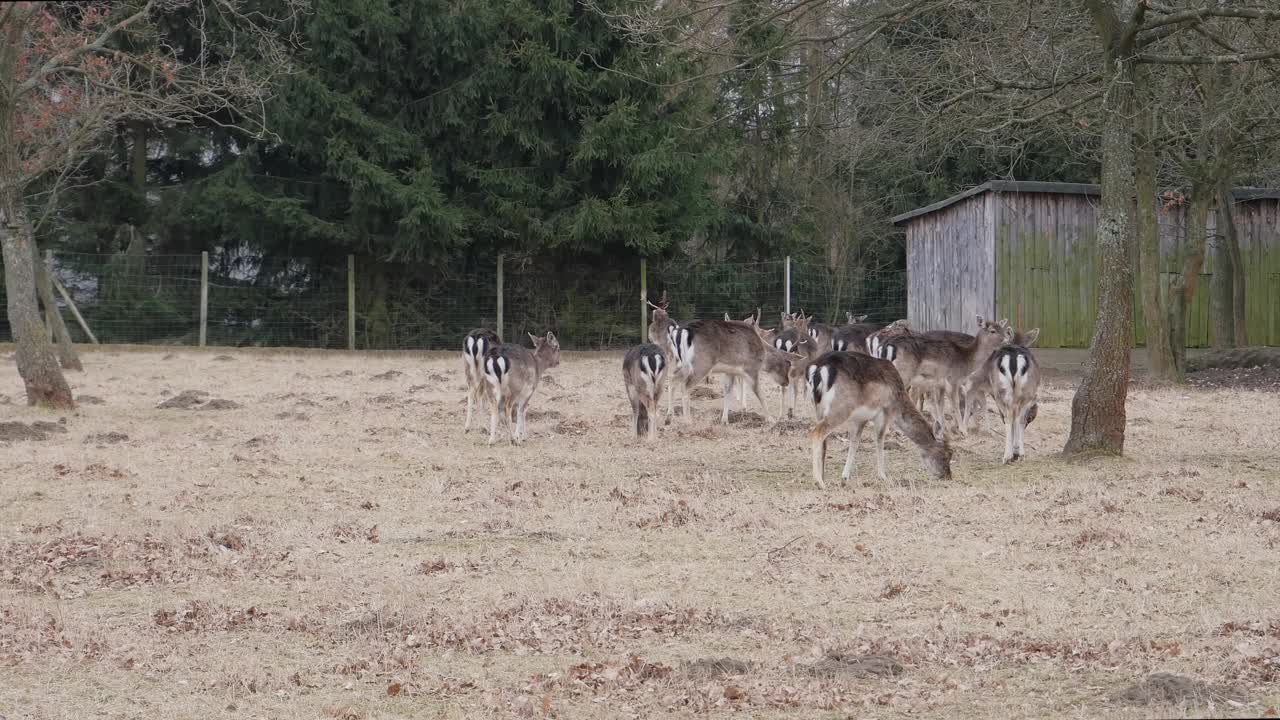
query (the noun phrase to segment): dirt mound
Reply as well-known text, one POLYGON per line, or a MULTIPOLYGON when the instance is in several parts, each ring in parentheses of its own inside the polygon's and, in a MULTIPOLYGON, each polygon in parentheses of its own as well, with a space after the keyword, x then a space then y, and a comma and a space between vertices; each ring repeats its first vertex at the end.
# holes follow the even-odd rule
POLYGON ((47 439, 48 435, 44 432, 31 425, 20 422, 2 422, 0 425, 0 441, 7 441, 11 442, 22 441, 41 441, 47 439))
POLYGON ((238 409, 243 407, 240 403, 230 400, 215 398, 203 405, 199 407, 200 410, 223 410, 238 409))
POLYGON ((203 391, 187 390, 158 404, 156 409, 188 409, 211 410, 222 410, 237 409, 243 406, 235 401, 216 398, 205 400, 209 394, 203 391))
POLYGON ((232 356, 223 354, 224 355, 219 355, 212 358, 213 361, 222 362, 233 361, 234 359, 232 356))
POLYGON ((65 417, 56 423, 45 421, 36 421, 31 424, 32 428, 41 432, 63 434, 67 433, 65 417))
POLYGON ((729 419, 730 424, 751 428, 763 427, 766 423, 765 418, 757 413, 748 411, 734 411, 730 410, 729 419))
POLYGON ((389 370, 383 373, 371 376, 370 380, 392 380, 396 378, 401 377, 404 373, 393 369, 394 370, 389 370))
POLYGON ((903 666, 891 657, 879 655, 864 655, 850 654, 834 651, 805 668, 812 674, 828 676, 841 675, 856 677, 894 677, 902 674, 904 670, 903 666))
POLYGON ((690 399, 694 400, 713 399, 720 399, 723 397, 721 393, 710 388, 702 386, 697 386, 689 394, 690 399))
POLYGON ((1254 390, 1270 392, 1280 392, 1280 367, 1259 365, 1250 367, 1234 368, 1211 368, 1189 373, 1186 378, 1188 384, 1197 387, 1209 389, 1221 388, 1254 390))
POLYGON ((1246 347, 1211 352, 1188 359, 1187 368, 1189 372, 1197 372, 1208 369, 1234 369, 1264 367, 1280 368, 1280 348, 1260 347, 1246 347))
POLYGON ((782 435, 801 433, 809 432, 813 424, 809 421, 794 419, 784 419, 778 421, 771 429, 772 432, 782 435))
POLYGON ((158 404, 156 409, 191 409, 203 403, 209 393, 202 391, 186 390, 173 397, 158 404))
POLYGON ((703 658, 684 664, 681 669, 684 674, 694 679, 714 679, 734 675, 744 675, 750 672, 750 666, 747 662, 727 657, 720 658, 703 658))
POLYGON ((1113 699, 1121 702, 1133 704, 1179 704, 1184 702, 1231 701, 1244 702, 1245 698, 1240 692, 1230 687, 1210 685, 1194 678, 1159 671, 1150 675, 1139 682, 1114 695, 1113 699))
POLYGON ((290 412, 286 411, 275 414, 275 419, 285 420, 306 421, 310 420, 310 416, 304 413, 298 412, 290 412))
POLYGON ((114 431, 110 431, 105 433, 89 435, 84 439, 85 444, 109 445, 128 441, 129 437, 127 434, 114 431))
POLYGON ((90 395, 83 395, 75 398, 76 403, 82 405, 101 405, 105 404, 105 401, 98 397, 90 395))
POLYGON ((561 435, 580 436, 584 435, 590 430, 590 424, 583 420, 565 420, 560 422, 553 428, 553 432, 561 435))

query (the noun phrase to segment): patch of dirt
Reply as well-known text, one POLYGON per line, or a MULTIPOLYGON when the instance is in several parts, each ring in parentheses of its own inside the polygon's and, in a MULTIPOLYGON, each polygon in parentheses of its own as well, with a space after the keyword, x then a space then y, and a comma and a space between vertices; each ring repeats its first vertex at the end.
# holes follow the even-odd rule
POLYGON ((742 427, 753 428, 763 427, 766 423, 765 418, 756 412, 746 411, 734 411, 730 410, 729 419, 730 424, 741 425, 742 427))
POLYGON ((1212 368, 1186 374, 1187 384, 1200 388, 1211 389, 1223 388, 1253 390, 1267 392, 1280 392, 1280 366, 1254 366, 1242 368, 1212 368))
POLYGON ((1226 701, 1245 702, 1245 696, 1235 689, 1225 686, 1214 686, 1191 677, 1162 672, 1157 672, 1148 676, 1141 681, 1115 694, 1112 699, 1121 702, 1140 705, 1155 703, 1166 704, 1177 704, 1188 702, 1226 701))
POLYGON ((785 419, 777 421, 769 430, 776 434, 785 435, 809 432, 813 424, 803 420, 793 419, 785 419))
POLYGON ((1160 491, 1159 495, 1180 498, 1189 502, 1198 502, 1204 498, 1204 494, 1203 490, 1192 488, 1177 486, 1171 486, 1160 491))
POLYGON ((83 395, 75 398, 76 403, 82 405, 101 405, 105 404, 105 401, 98 397, 90 395, 83 395))
POLYGON ((31 423, 31 427, 38 431, 48 433, 63 434, 67 434, 66 422, 64 417, 56 423, 45 421, 36 421, 31 423))
POLYGON ((686 676, 696 679, 714 679, 726 676, 737 676, 749 674, 751 668, 747 662, 728 657, 720 658, 702 658, 682 665, 681 670, 686 676))
POLYGON ((1211 368, 1222 369, 1235 369, 1259 367, 1267 367, 1280 368, 1280 348, 1262 347, 1245 347, 1211 352, 1189 359, 1187 365, 1189 372, 1197 372, 1211 368))
POLYGON ((286 411, 275 414, 275 418, 281 420, 310 421, 310 416, 304 413, 298 412, 290 412, 286 411))
POLYGON ((243 407, 240 403, 230 400, 215 398, 197 409, 203 410, 225 410, 238 409, 243 407))
POLYGON ((127 434, 114 431, 110 431, 105 433, 95 434, 87 436, 84 440, 85 444, 110 445, 128 441, 129 437, 127 434))
POLYGON ((191 409, 201 404, 208 395, 208 392, 193 390, 186 390, 173 397, 158 404, 156 409, 191 409))
POLYGON ((211 360, 221 362, 233 361, 234 357, 227 355, 224 354, 216 356, 211 360))
POLYGON ((47 439, 47 433, 40 430, 31 425, 20 422, 2 422, 0 425, 0 441, 7 441, 11 442, 22 441, 41 441, 47 439))
POLYGON ((704 386, 697 386, 689 394, 690 399, 695 400, 720 399, 724 396, 720 392, 704 386))
POLYGON ((374 375, 369 378, 372 380, 392 380, 402 376, 402 372, 393 369, 380 374, 374 375))
POLYGON ((904 670, 903 666, 891 657, 880 655, 869 655, 849 654, 833 650, 816 662, 804 668, 813 675, 832 676, 841 675, 855 677, 895 677, 901 675, 904 670))
POLYGON ((555 410, 531 410, 526 412, 526 420, 531 421, 547 419, 552 419, 559 420, 563 418, 563 414, 555 410))
POLYGON ((574 436, 581 436, 586 434, 590 429, 590 424, 583 420, 565 420, 556 424, 553 429, 556 434, 574 436))

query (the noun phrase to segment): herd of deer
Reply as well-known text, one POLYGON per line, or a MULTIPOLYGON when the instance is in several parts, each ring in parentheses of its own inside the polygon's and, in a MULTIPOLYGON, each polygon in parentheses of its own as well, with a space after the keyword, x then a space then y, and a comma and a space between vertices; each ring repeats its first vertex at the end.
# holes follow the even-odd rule
MULTIPOLYGON (((850 426, 849 448, 842 474, 842 485, 850 479, 859 438, 869 422, 875 435, 877 476, 886 483, 884 443, 889 427, 895 427, 920 449, 927 471, 938 480, 951 478, 948 435, 966 433, 974 416, 984 415, 988 396, 1005 422, 1005 464, 1023 456, 1023 432, 1036 415, 1039 367, 1031 350, 1040 330, 1019 333, 1005 320, 994 322, 977 315, 976 335, 949 331, 913 332, 905 319, 881 326, 849 313, 844 326, 815 323, 810 315, 782 313, 777 329, 761 328, 758 313, 742 321, 701 319, 680 324, 670 318, 665 293, 660 304, 653 304, 648 343, 634 347, 623 356, 623 380, 631 404, 633 433, 656 439, 664 385, 681 389, 684 422, 691 423, 690 392, 714 373, 722 374, 724 387, 721 423, 728 424, 735 386, 742 400, 748 391, 758 398, 768 424, 775 423, 759 387, 762 373, 783 388, 781 411, 792 417, 801 385, 812 400, 816 424, 810 433, 814 480, 823 489, 827 436, 846 424, 850 426)), ((503 343, 492 329, 476 329, 464 339, 464 363, 469 391, 464 431, 470 431, 475 405, 490 406, 489 445, 495 442, 499 415, 508 423, 513 445, 525 439, 525 412, 542 374, 559 363, 559 344, 553 333, 533 337, 533 349, 503 343)), ((667 413, 671 413, 674 392, 667 392, 667 413)))

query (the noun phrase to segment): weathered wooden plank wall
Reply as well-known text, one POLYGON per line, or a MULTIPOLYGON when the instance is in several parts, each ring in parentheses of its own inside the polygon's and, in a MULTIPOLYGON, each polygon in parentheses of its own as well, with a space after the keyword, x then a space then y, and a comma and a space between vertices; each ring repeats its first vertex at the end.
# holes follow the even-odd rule
POLYGON ((908 270, 908 318, 914 327, 921 330, 948 329, 973 332, 976 315, 991 316, 994 312, 994 296, 993 231, 988 209, 994 206, 985 195, 966 199, 939 211, 916 218, 906 226, 908 270))
MULTIPOLYGON (((960 200, 948 207, 907 221, 909 285, 908 317, 916 328, 972 331, 975 315, 1007 317, 1021 328, 1040 327, 1042 347, 1086 347, 1091 343, 1097 307, 1097 279, 1102 271, 1095 243, 1099 197, 1087 194, 1028 192, 990 192, 960 200)), ((1234 213, 1239 231, 1247 285, 1246 318, 1250 344, 1280 345, 1280 199, 1259 199, 1236 202, 1234 213)), ((1188 314, 1188 346, 1203 347, 1211 344, 1210 289, 1217 259, 1212 238, 1217 229, 1212 212, 1206 232, 1210 239, 1200 282, 1188 314)), ((1187 241, 1187 208, 1175 207, 1158 210, 1162 283, 1166 286, 1181 270, 1181 252, 1187 241)), ((1134 340, 1140 346, 1144 341, 1140 270, 1135 285, 1134 340)))

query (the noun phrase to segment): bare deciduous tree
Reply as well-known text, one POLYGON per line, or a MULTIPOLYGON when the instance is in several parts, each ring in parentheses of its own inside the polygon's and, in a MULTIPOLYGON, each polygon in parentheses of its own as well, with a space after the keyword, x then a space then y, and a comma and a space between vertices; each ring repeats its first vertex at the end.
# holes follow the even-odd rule
MULTIPOLYGON (((59 368, 39 316, 34 252, 25 205, 26 193, 38 179, 70 175, 117 125, 131 121, 182 124, 199 120, 238 126, 258 135, 265 129, 264 110, 274 76, 288 68, 289 33, 293 16, 302 9, 301 0, 287 0, 279 5, 285 17, 268 17, 258 9, 249 11, 242 0, 147 0, 143 2, 19 2, 0 5, 0 243, 3 247, 9 319, 17 348, 17 363, 30 403, 62 408, 74 406, 70 390, 59 368), (163 28, 167 21, 189 27, 192 42, 170 43, 163 28), (126 37, 148 39, 147 43, 121 41, 126 37)), ((48 202, 56 201, 56 192, 46 193, 48 202)))

